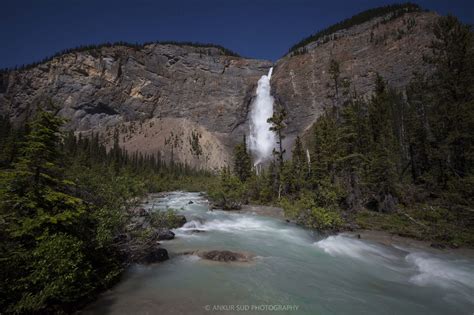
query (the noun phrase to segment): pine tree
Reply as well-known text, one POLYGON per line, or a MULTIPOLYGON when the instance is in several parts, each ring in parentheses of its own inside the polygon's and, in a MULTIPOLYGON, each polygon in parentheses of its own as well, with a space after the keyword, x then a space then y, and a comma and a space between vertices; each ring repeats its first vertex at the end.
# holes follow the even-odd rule
POLYGON ((432 54, 426 58, 428 62, 435 66, 436 70, 430 78, 430 90, 433 91, 431 107, 431 130, 434 137, 432 154, 431 155, 435 180, 445 188, 449 178, 453 176, 461 178, 466 176, 473 169, 473 151, 472 147, 474 140, 472 133, 474 122, 473 114, 474 102, 474 47, 473 34, 470 27, 462 24, 454 16, 440 17, 434 27, 435 38, 431 44, 432 54))
POLYGON ((339 131, 335 115, 331 112, 325 112, 318 120, 313 129, 312 142, 313 149, 312 156, 312 166, 311 166, 313 177, 313 183, 316 187, 321 180, 327 180, 333 183, 335 178, 336 164, 339 148, 338 141, 339 137, 338 135, 339 131))
POLYGON ((293 186, 294 186, 292 190, 297 191, 302 190, 304 186, 309 173, 307 159, 303 145, 301 140, 299 136, 297 136, 292 153, 292 158, 291 163, 290 174, 293 179, 293 186))
POLYGON ((2 251, 0 258, 8 277, 1 277, 2 295, 6 297, 0 304, 7 303, 10 313, 34 313, 40 311, 53 301, 65 302, 89 294, 90 278, 90 266, 82 252, 83 244, 76 235, 80 227, 80 223, 86 213, 83 201, 70 193, 73 184, 63 176, 64 170, 62 163, 64 159, 60 147, 61 136, 59 130, 63 120, 48 112, 40 111, 31 125, 31 130, 27 135, 24 143, 20 150, 20 156, 12 169, 1 173, 0 182, 0 219, 2 227, 2 236, 0 244, 2 251))
POLYGON ((430 142, 434 140, 431 130, 429 99, 426 91, 429 91, 428 83, 422 75, 416 74, 407 87, 407 112, 404 121, 407 131, 405 137, 405 144, 407 148, 409 167, 413 184, 420 184, 424 182, 427 172, 431 169, 430 152, 430 142))
POLYGON ((248 152, 246 140, 246 136, 244 134, 242 143, 237 144, 234 149, 234 172, 241 181, 244 182, 251 177, 252 173, 252 163, 250 153, 248 152))
POLYGON ((282 106, 278 110, 273 113, 272 117, 268 118, 267 122, 271 123, 270 130, 274 132, 276 136, 277 141, 278 149, 274 148, 273 150, 273 154, 276 158, 278 166, 278 171, 275 184, 278 188, 277 192, 278 194, 278 198, 280 198, 282 192, 284 179, 282 178, 284 165, 284 157, 285 151, 283 148, 283 140, 286 138, 283 132, 286 127, 285 121, 287 116, 286 110, 282 106))
POLYGON ((285 150, 283 148, 283 141, 285 138, 283 132, 286 127, 285 121, 287 116, 286 110, 281 106, 277 111, 275 111, 271 117, 267 120, 271 125, 270 130, 274 132, 276 136, 278 148, 273 150, 273 154, 276 156, 278 165, 281 171, 283 167, 285 150))
POLYGON ((20 152, 21 156, 11 172, 7 172, 4 184, 5 189, 1 207, 10 220, 11 228, 15 235, 20 236, 24 235, 37 236, 41 234, 44 229, 54 230, 60 228, 58 226, 71 224, 85 211, 81 200, 68 193, 70 182, 63 178, 61 160, 62 155, 59 149, 60 136, 59 129, 63 120, 48 112, 41 111, 31 126, 31 132, 26 136, 26 140, 20 152))
POLYGON ((349 209, 357 209, 361 208, 361 204, 363 185, 362 178, 367 167, 367 160, 369 151, 372 147, 371 142, 371 137, 369 125, 367 104, 361 99, 354 99, 344 108, 341 115, 342 119, 339 136, 340 156, 338 162, 341 174, 346 183, 347 194, 345 200, 346 204, 349 209))
POLYGON ((10 120, 6 117, 0 116, 0 168, 10 166, 13 162, 17 156, 19 152, 19 144, 23 139, 25 131, 21 129, 16 129, 11 125, 10 120))
POLYGON ((387 211, 392 211, 395 202, 393 197, 397 195, 395 183, 397 178, 396 165, 398 153, 393 128, 391 105, 392 100, 383 78, 378 75, 376 76, 375 93, 369 103, 369 122, 373 148, 369 155, 369 170, 367 179, 371 190, 374 192, 378 210, 387 211))

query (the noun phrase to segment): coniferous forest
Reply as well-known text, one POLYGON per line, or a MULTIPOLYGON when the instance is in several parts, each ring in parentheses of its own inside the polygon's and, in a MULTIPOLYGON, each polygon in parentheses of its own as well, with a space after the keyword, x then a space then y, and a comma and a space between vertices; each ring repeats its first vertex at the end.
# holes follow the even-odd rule
MULTIPOLYGON (((418 73, 402 92, 388 87, 383 77, 377 75, 373 94, 369 99, 357 96, 357 91, 351 88, 350 79, 341 77, 337 60, 332 60, 328 66, 333 92, 330 97, 334 106, 328 107, 309 132, 296 139, 290 159, 283 159, 283 155, 290 156, 280 147, 274 150, 274 158, 270 166, 258 176, 251 172, 250 154, 242 149, 246 142, 236 147, 234 172, 224 171, 222 175, 222 189, 218 193, 231 195, 225 201, 230 204, 251 201, 279 204, 284 207, 287 216, 304 225, 323 230, 341 230, 355 228, 381 229, 407 236, 457 246, 474 244, 473 194, 474 190, 473 164, 474 118, 474 55, 472 30, 452 16, 439 18, 434 28, 435 39, 431 46, 431 54, 424 59, 434 70, 429 73, 418 73)), ((285 110, 280 107, 269 120, 279 144, 285 138, 285 110)))
MULTIPOLYGON (((150 231, 131 230, 133 212, 146 194, 175 190, 204 191, 218 209, 235 210, 248 203, 282 207, 288 220, 328 235, 342 231, 362 229, 379 230, 430 242, 439 248, 474 247, 474 40, 472 28, 452 16, 440 17, 433 27, 434 38, 428 55, 424 56, 427 73, 416 73, 405 89, 392 89, 382 76, 377 75, 371 97, 361 96, 351 84, 351 78, 341 76, 338 60, 333 59, 326 67, 331 79, 331 103, 308 131, 297 137, 290 151, 283 146, 288 130, 287 111, 281 106, 276 106, 273 116, 268 119, 276 140, 271 161, 265 167, 255 168, 245 135, 233 151, 233 163, 218 173, 194 169, 183 163, 162 160, 159 153, 149 155, 127 151, 120 147, 117 134, 113 144, 107 144, 96 134, 85 135, 65 129, 66 121, 57 114, 61 104, 43 103, 37 113, 23 125, 14 124, 6 117, 0 118, 0 257, 2 270, 0 280, 0 313, 24 314, 37 313, 71 313, 90 302, 101 292, 117 283, 126 268, 136 261, 129 241, 124 241, 125 235, 132 235, 134 246, 142 246, 151 240, 150 231)), ((317 34, 294 46, 293 51, 320 37, 360 21, 356 19, 317 34)), ((171 211, 167 217, 151 218, 171 228, 180 217, 171 211)), ((417 6, 408 6, 406 10, 420 10, 417 6)), ((373 12, 377 16, 385 12, 373 12)), ((358 17, 364 21, 370 17, 358 17)))
MULTIPOLYGON (((138 205, 140 200, 146 193, 184 188, 195 190, 208 186, 210 174, 203 171, 192 171, 184 165, 161 163, 157 156, 130 155, 120 148, 116 140, 110 150, 100 143, 97 134, 85 139, 63 130, 64 119, 57 117, 54 105, 48 103, 24 129, 13 128, 5 117, 1 121, 0 157, 1 163, 0 191, 1 203, 1 258, 2 262, 1 309, 9 313, 54 312, 70 312, 116 282, 131 260, 130 248, 124 245, 121 237, 130 223, 131 214, 127 211, 138 205)), ((145 231, 139 231, 144 235, 135 235, 139 243, 147 242, 150 237, 145 231)))

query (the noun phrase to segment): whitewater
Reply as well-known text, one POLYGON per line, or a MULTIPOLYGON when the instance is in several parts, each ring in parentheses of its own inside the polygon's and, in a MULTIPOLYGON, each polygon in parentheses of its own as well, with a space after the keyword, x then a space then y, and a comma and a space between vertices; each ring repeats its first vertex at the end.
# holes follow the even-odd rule
POLYGON ((265 161, 270 157, 275 146, 275 137, 273 133, 270 129, 271 125, 268 120, 273 114, 273 109, 274 99, 271 93, 271 87, 270 83, 273 69, 271 67, 267 75, 263 75, 259 80, 256 92, 256 97, 251 106, 250 119, 250 124, 249 147, 255 159, 254 164, 257 165, 265 161))
POLYGON ((325 236, 284 221, 251 213, 211 210, 207 199, 199 193, 174 192, 166 196, 156 197, 144 205, 150 211, 162 211, 171 208, 186 216, 187 222, 183 227, 174 230, 177 238, 161 243, 170 252, 170 260, 163 263, 145 266, 137 265, 130 268, 122 282, 101 297, 83 313, 90 314, 208 314, 213 310, 222 314, 259 314, 273 310, 279 314, 470 314, 474 311, 474 258, 466 254, 462 255, 455 251, 442 251, 433 249, 390 246, 342 235, 325 236), (248 264, 210 262, 195 255, 180 255, 184 253, 205 250, 227 250, 248 253, 255 258, 248 264))

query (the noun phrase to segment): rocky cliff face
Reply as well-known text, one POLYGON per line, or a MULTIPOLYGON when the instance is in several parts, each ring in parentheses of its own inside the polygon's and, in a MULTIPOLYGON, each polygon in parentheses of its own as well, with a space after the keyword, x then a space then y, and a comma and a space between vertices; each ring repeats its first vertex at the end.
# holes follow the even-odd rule
MULTIPOLYGON (((231 161, 232 148, 248 130, 248 113, 258 80, 272 66, 271 62, 223 55, 219 48, 151 44, 140 48, 116 46, 65 54, 28 70, 14 71, 0 76, 0 114, 8 115, 18 123, 30 117, 38 105, 50 99, 61 108, 59 113, 68 119, 67 127, 86 134, 97 131, 108 144, 117 133, 121 145, 131 152, 160 153, 164 160, 176 159, 194 166, 212 169, 220 168, 231 161)), ((328 69, 331 58, 340 63, 341 79, 351 82, 350 89, 361 95, 368 95, 372 91, 375 74, 380 73, 392 87, 403 87, 412 77, 413 72, 423 68, 422 57, 427 52, 432 36, 430 26, 437 16, 433 13, 416 12, 386 22, 380 18, 332 34, 332 40, 312 42, 305 47, 306 53, 282 58, 276 62, 271 82, 276 101, 288 110, 289 142, 296 134, 304 132, 332 102, 328 97, 331 91, 328 69)))
POLYGON ((23 121, 33 113, 35 108, 49 99, 61 107, 60 114, 68 119, 67 127, 84 133, 99 132, 109 144, 115 133, 119 133, 120 144, 130 151, 138 151, 156 154, 159 150, 165 159, 174 158, 198 167, 219 168, 229 162, 229 152, 236 139, 240 139, 245 130, 246 117, 258 79, 269 70, 272 62, 223 55, 220 49, 214 48, 152 44, 139 49, 124 46, 106 47, 85 52, 68 53, 29 70, 15 71, 4 77, 0 97, 0 110, 16 121, 23 121))
MULTIPOLYGON (((365 23, 334 33, 331 37, 336 38, 326 42, 322 40, 311 43, 305 47, 307 52, 299 55, 284 57, 277 62, 273 72, 272 83, 273 93, 280 104, 286 108, 289 114, 289 132, 294 135, 301 132, 310 127, 321 114, 324 109, 333 104, 328 95, 334 94, 334 90, 328 70, 331 58, 340 64, 341 82, 345 81, 350 82, 349 92, 367 96, 373 91, 376 73, 379 73, 393 88, 402 88, 410 81, 414 72, 427 70, 422 60, 424 54, 428 54, 432 36, 431 26, 437 17, 435 13, 424 12, 406 13, 398 18, 385 22, 383 17, 377 18, 365 23)), ((344 88, 340 87, 339 94, 342 98, 344 88)))

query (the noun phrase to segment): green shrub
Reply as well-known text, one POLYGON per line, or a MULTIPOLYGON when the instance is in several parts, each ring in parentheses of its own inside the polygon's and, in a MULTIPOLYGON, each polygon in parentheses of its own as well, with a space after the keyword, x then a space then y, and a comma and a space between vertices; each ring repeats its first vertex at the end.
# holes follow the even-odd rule
POLYGON ((290 200, 286 198, 282 198, 280 204, 283 208, 287 217, 294 219, 298 222, 308 227, 323 231, 326 230, 337 230, 343 225, 343 221, 339 213, 335 210, 318 206, 316 200, 312 194, 307 192, 301 194, 296 200, 290 200))
POLYGON ((150 223, 154 228, 177 228, 181 225, 179 225, 179 221, 180 221, 177 215, 177 211, 173 209, 169 209, 165 211, 159 211, 153 212, 149 215, 151 216, 150 223))
POLYGON ((338 212, 319 207, 313 207, 310 211, 310 215, 306 224, 311 227, 320 230, 335 230, 339 229, 342 225, 343 221, 338 212))
POLYGON ((53 305, 62 305, 76 301, 82 297, 87 296, 94 287, 92 280, 92 269, 83 252, 83 243, 79 239, 63 233, 49 235, 43 235, 37 246, 32 253, 31 258, 30 267, 31 273, 27 273, 23 278, 19 279, 19 285, 24 289, 20 300, 10 311, 21 313, 37 312, 53 305))
POLYGON ((227 170, 222 170, 219 183, 214 186, 208 190, 209 197, 212 199, 216 206, 225 210, 236 210, 240 209, 241 205, 246 202, 246 188, 244 184, 239 180, 239 178, 233 175, 227 170))

